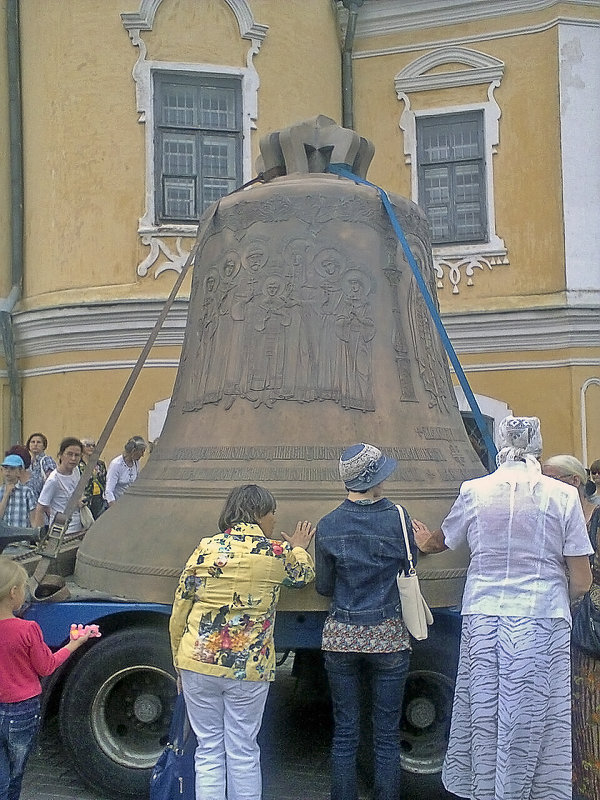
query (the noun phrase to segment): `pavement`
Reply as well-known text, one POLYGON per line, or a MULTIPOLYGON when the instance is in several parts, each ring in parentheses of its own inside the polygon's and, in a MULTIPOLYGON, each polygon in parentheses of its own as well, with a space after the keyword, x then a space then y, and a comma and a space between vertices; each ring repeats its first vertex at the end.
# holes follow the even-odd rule
MULTIPOLYGON (((260 737, 263 774, 263 800, 329 800, 329 755, 331 732, 331 722, 329 708, 322 696, 314 696, 304 688, 300 693, 295 679, 291 674, 291 665, 286 664, 279 672, 270 692, 260 737)), ((26 769, 20 800, 112 800, 106 793, 92 790, 81 781, 61 743, 56 715, 46 719, 37 744, 26 769)))
MULTIPOLYGON (((329 706, 321 687, 303 685, 292 676, 290 662, 278 669, 277 677, 270 691, 260 736, 263 777, 263 800, 329 800, 330 747, 332 726, 329 706)), ((26 770, 20 800, 112 800, 107 794, 87 787, 79 777, 61 743, 56 716, 48 716, 26 770)), ((406 774, 404 779, 403 800, 446 800, 453 797, 444 791, 438 775, 428 776, 406 774)), ((359 800, 368 800, 371 796, 367 782, 363 780, 359 800)))

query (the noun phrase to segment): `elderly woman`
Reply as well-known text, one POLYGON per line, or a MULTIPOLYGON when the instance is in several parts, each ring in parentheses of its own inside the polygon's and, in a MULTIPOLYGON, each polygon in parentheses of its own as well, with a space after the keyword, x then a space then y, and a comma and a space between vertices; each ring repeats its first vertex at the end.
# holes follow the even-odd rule
POLYGON ((259 749, 257 739, 270 683, 275 677, 275 655, 273 635, 276 607, 281 586, 302 587, 314 579, 313 561, 306 550, 315 531, 309 521, 298 522, 292 536, 282 532, 283 542, 273 538, 276 502, 270 491, 256 485, 234 487, 227 498, 219 519, 220 533, 202 539, 183 569, 176 592, 170 623, 170 635, 175 667, 180 678, 191 724, 198 741, 195 758, 197 800, 260 800, 262 793, 259 749))
POLYGON ((570 605, 588 590, 591 580, 589 557, 591 550, 577 489, 542 475, 537 458, 543 447, 537 417, 508 417, 501 422, 497 470, 490 475, 463 483, 458 497, 438 532, 432 533, 421 523, 414 521, 416 543, 423 552, 438 552, 468 543, 471 553, 462 605, 463 624, 449 744, 441 777, 447 789, 460 797, 503 800, 568 800, 572 797, 571 770, 570 605))
MULTIPOLYGON (((600 706, 600 657, 583 651, 574 644, 572 650, 573 766, 573 785, 575 800, 598 800, 600 796, 600 721, 598 717, 600 706)), ((590 592, 592 602, 600 609, 600 561, 598 535, 600 524, 600 508, 589 500, 585 492, 587 473, 582 463, 571 455, 559 455, 548 459, 543 464, 544 474, 575 486, 578 490, 591 542, 595 552, 592 562, 593 581, 590 592)))
POLYGON ((108 466, 104 494, 104 498, 108 506, 112 506, 130 485, 137 479, 139 472, 139 461, 147 449, 147 442, 140 436, 134 436, 125 443, 122 454, 113 459, 108 466))
POLYGON ((595 549, 598 529, 600 525, 600 507, 591 501, 587 491, 588 479, 586 469, 578 459, 570 455, 558 455, 547 459, 543 463, 542 468, 543 474, 575 487, 578 492, 592 547, 595 549))

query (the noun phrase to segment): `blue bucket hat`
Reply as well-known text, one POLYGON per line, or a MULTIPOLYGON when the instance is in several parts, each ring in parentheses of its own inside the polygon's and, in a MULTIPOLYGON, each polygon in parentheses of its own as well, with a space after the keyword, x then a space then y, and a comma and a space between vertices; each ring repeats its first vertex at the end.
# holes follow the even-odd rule
POLYGON ((398 465, 396 460, 384 454, 375 446, 364 443, 358 443, 346 449, 340 457, 339 466, 340 477, 348 490, 359 491, 365 491, 381 483, 389 477, 398 465))

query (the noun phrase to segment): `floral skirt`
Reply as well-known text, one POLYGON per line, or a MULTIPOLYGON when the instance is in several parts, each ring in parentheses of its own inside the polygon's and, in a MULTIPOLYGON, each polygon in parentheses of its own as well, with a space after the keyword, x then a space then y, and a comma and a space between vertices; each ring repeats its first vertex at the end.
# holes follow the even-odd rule
POLYGON ((573 647, 572 662, 573 730, 573 764, 574 800, 599 800, 600 796, 600 660, 573 647))

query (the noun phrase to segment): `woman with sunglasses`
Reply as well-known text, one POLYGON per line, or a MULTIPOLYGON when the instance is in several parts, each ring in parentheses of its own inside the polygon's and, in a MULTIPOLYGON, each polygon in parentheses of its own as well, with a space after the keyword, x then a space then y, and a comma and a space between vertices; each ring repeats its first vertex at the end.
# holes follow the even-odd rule
POLYGON ((558 455, 547 459, 543 462, 542 469, 543 474, 575 487, 578 491, 580 500, 592 546, 596 549, 596 536, 600 521, 600 513, 600 508, 593 500, 588 491, 589 482, 586 469, 578 459, 570 455, 558 455))
MULTIPOLYGON (((91 476, 84 491, 84 500, 93 515, 94 519, 97 519, 107 507, 104 498, 104 492, 106 487, 107 469, 105 462, 99 459, 96 463, 91 476)), ((85 436, 82 440, 83 450, 79 468, 82 475, 92 454, 96 445, 95 440, 85 436)))

